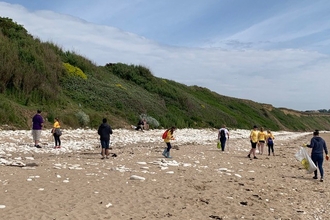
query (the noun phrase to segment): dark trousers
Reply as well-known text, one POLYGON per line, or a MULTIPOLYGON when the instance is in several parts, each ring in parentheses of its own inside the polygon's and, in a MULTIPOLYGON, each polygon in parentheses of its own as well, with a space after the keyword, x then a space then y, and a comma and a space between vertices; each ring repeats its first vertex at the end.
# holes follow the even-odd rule
POLYGON ((142 126, 140 125, 136 125, 138 126, 134 129, 137 130, 143 130, 142 126))
POLYGON ((171 147, 172 149, 170 142, 168 142, 166 143, 167 147, 167 152, 170 152, 171 147))
POLYGON ((268 153, 270 156, 270 152, 274 153, 274 144, 267 144, 268 146, 268 153))
POLYGON ((56 135, 57 134, 52 135, 54 136, 55 144, 55 146, 61 146, 61 143, 60 136, 56 135))
POLYGON ((110 143, 110 141, 108 140, 100 140, 101 144, 101 147, 105 149, 109 149, 110 143))
POLYGON ((226 138, 220 138, 221 148, 223 152, 225 150, 226 138))
MULTIPOLYGON (((312 153, 311 158, 315 164, 318 168, 321 176, 322 179, 323 177, 324 172, 323 169, 323 160, 324 162, 323 154, 313 154, 312 153)), ((314 171, 314 176, 317 176, 317 170, 314 171)))

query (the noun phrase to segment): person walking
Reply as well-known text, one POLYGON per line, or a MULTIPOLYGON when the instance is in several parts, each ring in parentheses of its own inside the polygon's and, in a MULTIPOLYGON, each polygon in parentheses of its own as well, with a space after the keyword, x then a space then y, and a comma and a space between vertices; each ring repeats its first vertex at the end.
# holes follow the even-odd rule
POLYGON ((247 157, 250 158, 251 158, 251 154, 253 155, 253 159, 259 159, 255 156, 256 154, 256 149, 258 141, 258 132, 257 128, 258 128, 255 124, 252 131, 251 129, 250 136, 251 149, 247 157))
MULTIPOLYGON (((320 131, 316 130, 313 132, 313 136, 310 142, 310 144, 304 145, 310 148, 312 148, 311 157, 311 158, 315 164, 318 168, 320 173, 320 181, 323 182, 324 178, 323 162, 324 160, 323 155, 323 151, 325 152, 326 156, 326 160, 329 160, 328 150, 326 144, 326 142, 319 136, 319 132, 320 131)), ((313 179, 318 179, 317 172, 317 170, 315 170, 313 179)))
POLYGON ((270 156, 270 152, 272 152, 273 156, 275 156, 274 151, 274 138, 275 140, 274 136, 270 130, 267 130, 267 143, 266 141, 268 148, 268 156, 270 156))
POLYGON ((164 137, 164 142, 165 142, 167 147, 164 150, 162 154, 164 157, 169 158, 173 158, 170 155, 170 150, 172 147, 170 141, 173 140, 174 140, 174 135, 173 137, 174 131, 177 129, 174 126, 172 127, 171 128, 166 130, 167 133, 165 139, 164 137))
POLYGON ((222 128, 219 129, 218 136, 218 140, 220 141, 221 145, 221 150, 224 151, 225 149, 226 142, 227 138, 229 141, 229 132, 227 128, 226 129, 226 125, 223 125, 222 128))
POLYGON ((61 148, 61 139, 60 141, 61 132, 60 128, 61 128, 59 121, 59 120, 60 119, 56 118, 55 117, 52 131, 54 138, 55 144, 54 148, 61 148))
POLYGON ((103 158, 109 159, 110 137, 110 135, 113 133, 112 130, 111 126, 107 123, 107 119, 105 118, 103 118, 102 123, 99 127, 98 129, 98 133, 100 137, 100 140, 102 149, 101 153, 102 157, 101 159, 105 159, 103 158))
POLYGON ((41 146, 39 144, 44 121, 43 117, 41 115, 41 110, 37 110, 37 113, 33 116, 32 121, 32 134, 35 148, 41 148, 41 146))
POLYGON ((264 146, 266 141, 267 134, 264 132, 264 128, 262 127, 260 127, 260 131, 258 133, 258 146, 259 154, 262 155, 264 150, 264 146))

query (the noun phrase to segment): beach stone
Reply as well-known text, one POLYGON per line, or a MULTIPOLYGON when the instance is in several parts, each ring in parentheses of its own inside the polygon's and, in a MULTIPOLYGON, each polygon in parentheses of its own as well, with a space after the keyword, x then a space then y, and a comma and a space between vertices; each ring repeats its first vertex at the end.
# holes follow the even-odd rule
POLYGON ((33 167, 22 167, 22 169, 29 170, 35 170, 37 168, 33 167))
POLYGON ((217 170, 224 172, 228 171, 228 169, 226 168, 220 168, 217 170))
POLYGON ((25 157, 26 160, 34 160, 34 158, 32 157, 25 157))
POLYGON ((168 166, 179 166, 179 164, 177 163, 168 163, 168 166))
POLYGON ((130 180, 145 180, 145 178, 140 176, 134 175, 133 174, 130 178, 130 180))
POLYGON ((5 205, 0 205, 0 209, 2 209, 6 207, 5 205))

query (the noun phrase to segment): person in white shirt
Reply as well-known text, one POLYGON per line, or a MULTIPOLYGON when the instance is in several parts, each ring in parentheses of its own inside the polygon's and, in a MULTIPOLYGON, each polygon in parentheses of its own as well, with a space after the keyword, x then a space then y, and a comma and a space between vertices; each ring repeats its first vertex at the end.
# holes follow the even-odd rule
POLYGON ((222 128, 219 129, 218 136, 218 140, 220 141, 221 145, 221 150, 224 151, 225 149, 225 147, 227 139, 229 140, 229 132, 227 128, 226 129, 226 125, 223 125, 222 128))

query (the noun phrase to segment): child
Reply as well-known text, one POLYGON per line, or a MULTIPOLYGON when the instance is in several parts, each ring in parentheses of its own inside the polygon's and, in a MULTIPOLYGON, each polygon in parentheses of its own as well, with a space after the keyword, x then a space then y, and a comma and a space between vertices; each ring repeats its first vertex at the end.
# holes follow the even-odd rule
POLYGON ((270 151, 272 151, 273 156, 275 156, 274 151, 274 137, 270 130, 267 130, 267 140, 268 152, 268 156, 270 156, 270 151))
POLYGON ((170 140, 174 140, 173 134, 175 129, 176 129, 175 127, 171 127, 171 128, 167 130, 167 135, 164 140, 165 144, 166 142, 167 148, 165 148, 163 153, 162 154, 163 156, 167 158, 171 158, 170 153, 170 149, 172 148, 171 145, 170 140))

